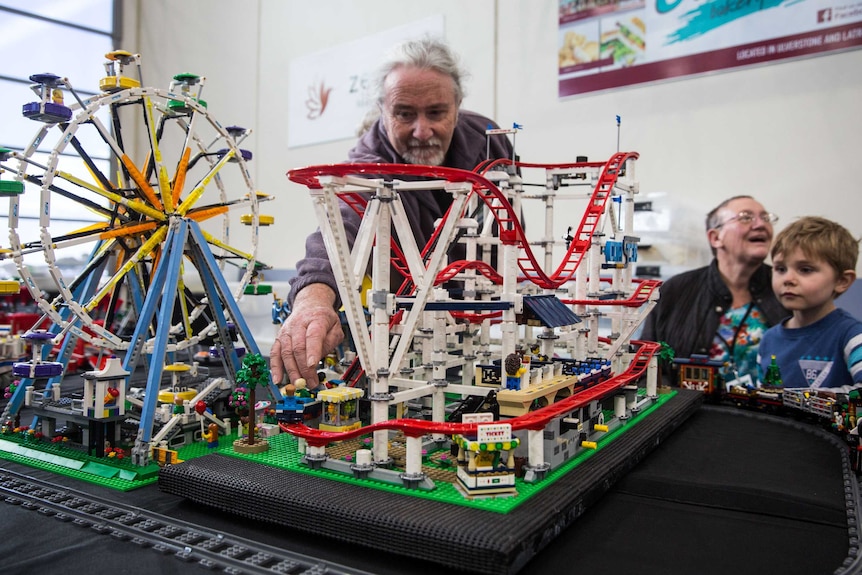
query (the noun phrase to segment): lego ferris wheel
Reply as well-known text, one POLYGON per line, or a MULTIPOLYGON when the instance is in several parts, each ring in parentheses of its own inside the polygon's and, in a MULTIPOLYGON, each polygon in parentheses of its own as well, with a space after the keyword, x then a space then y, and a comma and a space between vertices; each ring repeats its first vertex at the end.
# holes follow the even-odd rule
POLYGON ((85 98, 67 79, 49 73, 30 76, 38 100, 23 105, 23 115, 39 124, 35 135, 25 150, 0 149, 0 194, 9 198, 9 248, 0 255, 14 260, 20 278, 43 314, 35 328, 50 330, 58 341, 68 335, 101 349, 151 352, 154 345, 169 350, 183 350, 229 328, 238 298, 257 287, 263 265, 256 258, 259 226, 272 223, 272 217, 259 214, 259 203, 270 198, 256 191, 247 166, 252 153, 239 147, 250 132, 240 127, 222 127, 200 95, 206 79, 189 73, 176 75, 167 90, 142 86, 140 57, 122 50, 107 54, 106 71, 96 94, 85 98), (88 249, 89 260, 71 276, 63 264, 65 254, 88 249), (68 220, 75 214, 85 213, 90 221, 78 229, 68 230, 68 220), (32 224, 34 216, 24 217, 22 208, 38 201, 38 230, 32 224), (48 281, 37 282, 33 269, 47 266, 48 281), (239 281, 227 287, 231 269, 239 281))

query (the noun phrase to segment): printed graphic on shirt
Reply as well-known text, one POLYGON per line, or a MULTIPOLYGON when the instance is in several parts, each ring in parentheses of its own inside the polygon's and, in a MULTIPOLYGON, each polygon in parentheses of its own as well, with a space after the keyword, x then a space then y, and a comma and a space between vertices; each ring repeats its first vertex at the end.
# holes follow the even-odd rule
POLYGON ((721 317, 715 337, 709 351, 710 359, 724 362, 729 366, 721 370, 723 374, 734 376, 750 375, 755 379, 758 373, 757 354, 760 342, 768 327, 761 311, 755 306, 749 311, 749 305, 739 307, 729 310, 721 317))
POLYGON ((833 365, 833 361, 822 359, 799 359, 798 364, 802 372, 803 376, 811 388, 819 388, 828 376, 833 365))

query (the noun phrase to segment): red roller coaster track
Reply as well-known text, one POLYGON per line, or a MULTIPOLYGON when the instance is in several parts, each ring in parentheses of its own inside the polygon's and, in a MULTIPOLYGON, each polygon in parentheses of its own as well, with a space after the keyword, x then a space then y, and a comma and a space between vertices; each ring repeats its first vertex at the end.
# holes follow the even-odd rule
MULTIPOLYGON (((506 420, 512 427, 513 431, 524 429, 531 430, 543 430, 550 420, 585 405, 594 400, 602 399, 622 387, 639 379, 645 372, 652 357, 660 348, 660 343, 633 340, 631 343, 639 346, 634 358, 625 371, 606 380, 555 403, 521 416, 506 420)), ((408 437, 418 437, 429 434, 436 433, 447 435, 476 433, 477 424, 439 422, 411 419, 398 419, 376 423, 359 429, 346 432, 333 432, 310 428, 302 424, 279 424, 282 430, 304 439, 313 447, 325 447, 329 442, 345 440, 364 435, 383 429, 401 431, 408 437)))
MULTIPOLYGON (((480 173, 452 168, 403 164, 342 164, 314 166, 289 171, 287 175, 293 181, 314 189, 322 189, 319 177, 324 176, 344 177, 350 175, 363 175, 424 177, 451 182, 470 182, 473 186, 472 192, 486 204, 499 228, 501 243, 519 245, 518 265, 524 276, 518 280, 526 280, 544 289, 555 289, 571 279, 589 247, 621 169, 627 160, 639 158, 636 152, 615 153, 606 163, 547 164, 515 163, 516 167, 539 167, 550 169, 581 167, 602 167, 602 171, 577 230, 562 261, 550 276, 540 267, 530 247, 518 217, 505 195, 480 173)), ((337 195, 361 216, 368 200, 359 193, 345 191, 337 195)), ((438 275, 437 282, 445 281, 469 265, 473 265, 494 282, 496 272, 490 276, 477 264, 461 264, 461 270, 451 265, 438 275)), ((392 265, 409 279, 408 269, 401 250, 393 243, 392 265)), ((438 226, 422 252, 423 258, 437 241, 440 228, 438 226)), ((502 159, 499 164, 512 162, 502 159)))

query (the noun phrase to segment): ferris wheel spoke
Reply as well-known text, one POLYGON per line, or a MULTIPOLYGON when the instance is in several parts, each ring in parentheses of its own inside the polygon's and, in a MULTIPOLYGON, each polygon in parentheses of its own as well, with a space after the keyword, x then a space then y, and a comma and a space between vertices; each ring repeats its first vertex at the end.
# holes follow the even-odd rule
POLYGON ((125 198, 121 195, 102 189, 95 185, 89 183, 71 174, 58 170, 57 175, 61 178, 101 196, 111 201, 161 222, 166 221, 167 217, 163 212, 148 205, 138 200, 125 198))
POLYGON ((110 230, 110 224, 107 222, 99 222, 60 236, 52 236, 52 240, 55 250, 94 242, 100 239, 107 239, 111 231, 105 232, 105 230, 110 230))
POLYGON ((80 245, 97 241, 112 240, 119 238, 137 236, 155 230, 160 224, 152 221, 140 223, 136 222, 130 222, 117 227, 111 228, 109 223, 103 222, 97 223, 77 231, 61 236, 52 237, 52 242, 55 250, 80 245))
POLYGON ((145 198, 156 211, 163 211, 164 207, 158 198, 154 189, 145 178, 143 174, 135 165, 129 156, 124 153, 118 158, 125 168, 136 185, 145 198))
POLYGON ((108 281, 91 300, 81 307, 88 312, 93 310, 105 296, 115 288, 120 280, 136 265, 144 258, 151 255, 158 245, 164 240, 167 233, 167 227, 163 226, 156 230, 150 238, 140 246, 134 255, 127 261, 122 266, 108 281))
POLYGON ((227 163, 234 157, 235 153, 233 150, 228 150, 223 156, 209 171, 200 181, 198 185, 190 192, 188 197, 180 204, 176 211, 180 215, 185 215, 197 202, 203 194, 209 184, 212 180, 227 163))
MULTIPOLYGON (((114 212, 91 200, 74 193, 59 186, 53 182, 48 186, 48 190, 58 195, 75 202, 93 212, 104 217, 111 217, 114 212)), ((36 185, 40 187, 44 187, 44 178, 31 174, 23 174, 23 180, 36 185)), ((91 191, 100 189, 78 179, 73 177, 74 179, 84 183, 84 188, 91 191)), ((40 164, 29 159, 25 158, 23 161, 33 165, 42 169, 47 169, 40 164)), ((64 180, 65 172, 60 172, 56 175, 64 180)), ((67 178, 67 182, 79 185, 78 182, 67 178)), ((12 157, 17 157, 20 155, 16 152, 12 157)))
MULTIPOLYGON (((179 324, 180 328, 183 332, 183 339, 190 339, 193 335, 192 325, 189 316, 189 311, 188 304, 185 297, 178 297, 180 307, 181 321, 179 324)), ((185 290, 185 285, 181 274, 178 283, 178 293, 182 294, 185 290)))
POLYGON ((70 143, 84 162, 89 172, 99 183, 103 189, 114 190, 114 187, 108 177, 104 175, 86 151, 78 139, 79 138, 73 136, 70 140, 70 143))
POLYGON ((190 211, 186 214, 188 218, 200 222, 220 216, 225 215, 229 210, 229 206, 211 206, 213 207, 199 208, 190 211))
POLYGON ((172 192, 172 201, 174 206, 179 204, 180 197, 184 188, 187 173, 189 165, 189 159, 191 152, 191 148, 185 147, 176 171, 174 179, 171 186, 172 192))
POLYGON ((144 95, 143 100, 145 116, 145 122, 149 139, 152 154, 151 159, 156 170, 162 204, 166 207, 167 211, 173 211, 174 206, 167 169, 164 165, 161 151, 155 129, 153 104, 152 100, 148 95, 144 95))
POLYGON ((236 256, 245 260, 253 260, 254 258, 251 253, 244 252, 219 240, 209 233, 204 230, 200 231, 208 243, 219 248, 235 255, 236 256))

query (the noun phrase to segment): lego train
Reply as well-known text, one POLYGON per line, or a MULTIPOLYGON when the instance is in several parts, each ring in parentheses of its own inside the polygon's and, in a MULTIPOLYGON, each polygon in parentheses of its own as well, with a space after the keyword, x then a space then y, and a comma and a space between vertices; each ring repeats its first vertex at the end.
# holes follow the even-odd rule
POLYGON ((679 384, 680 388, 700 390, 705 394, 707 401, 714 403, 727 403, 740 407, 750 408, 778 414, 805 415, 830 421, 846 419, 842 424, 845 428, 850 424, 855 427, 857 410, 862 409, 862 398, 859 390, 844 392, 813 388, 805 389, 791 389, 776 385, 765 384, 760 386, 736 384, 727 382, 721 371, 722 362, 712 360, 703 355, 694 355, 689 358, 673 360, 679 367, 679 384))

